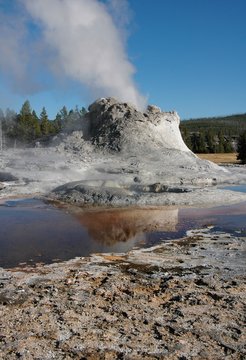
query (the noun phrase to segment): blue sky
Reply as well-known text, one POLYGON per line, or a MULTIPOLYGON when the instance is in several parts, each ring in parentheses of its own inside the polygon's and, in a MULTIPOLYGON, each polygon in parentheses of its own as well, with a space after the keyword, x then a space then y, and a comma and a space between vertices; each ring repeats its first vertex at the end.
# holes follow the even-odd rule
MULTIPOLYGON (((134 79, 140 92, 148 98, 148 103, 156 104, 165 110, 176 110, 183 119, 188 118, 242 113, 246 113, 246 28, 245 24, 246 0, 129 0, 128 3, 131 14, 131 21, 127 28, 128 36, 125 46, 127 55, 129 60, 136 70, 134 79)), ((29 41, 33 48, 31 54, 35 64, 37 55, 37 69, 30 68, 30 75, 35 81, 28 86, 18 87, 13 79, 13 72, 6 71, 6 64, 0 68, 0 108, 9 107, 18 111, 25 99, 29 99, 33 108, 39 113, 44 105, 52 119, 56 113, 65 104, 68 108, 88 106, 93 96, 88 96, 88 87, 84 86, 83 81, 78 82, 73 78, 60 72, 58 77, 51 72, 42 56, 47 51, 34 48, 32 39, 39 36, 39 24, 28 18, 18 1, 0 1, 1 16, 9 16, 12 20, 22 15, 28 25, 28 34, 23 31, 26 48, 29 41), (38 81, 42 79, 37 86, 38 81)), ((52 49, 48 49, 47 62, 52 49)), ((20 61, 26 61, 24 56, 20 61)))

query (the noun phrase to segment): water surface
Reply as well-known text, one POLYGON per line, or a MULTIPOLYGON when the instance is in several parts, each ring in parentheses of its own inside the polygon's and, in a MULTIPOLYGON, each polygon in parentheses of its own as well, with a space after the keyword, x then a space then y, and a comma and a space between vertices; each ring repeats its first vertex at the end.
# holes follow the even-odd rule
POLYGON ((241 184, 243 185, 232 185, 224 187, 223 188, 223 189, 228 190, 236 191, 238 192, 242 192, 246 193, 246 184, 241 184))
POLYGON ((246 203, 224 207, 217 207, 209 209, 179 209, 175 207, 152 209, 131 209, 91 210, 81 210, 77 208, 61 209, 34 199, 10 200, 0 205, 0 267, 10 267, 30 265, 38 263, 49 263, 71 259, 77 256, 87 256, 92 253, 103 252, 123 252, 136 247, 145 247, 154 245, 166 240, 184 237, 186 230, 211 225, 215 226, 214 230, 223 230, 239 236, 246 236, 246 203))

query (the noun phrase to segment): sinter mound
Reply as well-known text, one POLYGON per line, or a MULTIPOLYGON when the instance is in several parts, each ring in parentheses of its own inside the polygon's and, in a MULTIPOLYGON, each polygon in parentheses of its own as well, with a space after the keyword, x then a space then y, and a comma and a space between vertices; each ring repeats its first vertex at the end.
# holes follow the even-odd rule
POLYGON ((89 143, 96 151, 101 165, 97 165, 99 161, 93 166, 93 170, 85 179, 60 186, 53 191, 52 196, 58 199, 81 204, 112 205, 116 206, 129 205, 152 205, 171 204, 169 200, 162 193, 186 193, 191 190, 187 186, 204 184, 211 185, 217 183, 219 177, 224 177, 227 171, 210 162, 201 160, 189 150, 183 141, 179 128, 180 118, 176 112, 162 112, 157 106, 148 106, 144 113, 138 111, 132 106, 126 103, 121 103, 112 98, 102 98, 90 105, 83 124, 83 131, 72 135, 68 141, 73 144, 73 148, 80 148, 80 153, 83 153, 83 146, 89 143))

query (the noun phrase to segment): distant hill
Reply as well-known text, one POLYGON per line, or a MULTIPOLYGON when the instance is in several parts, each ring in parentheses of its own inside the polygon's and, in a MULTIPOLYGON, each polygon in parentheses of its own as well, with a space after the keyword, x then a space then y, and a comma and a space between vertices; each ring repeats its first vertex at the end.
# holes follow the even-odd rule
POLYGON ((198 131, 207 130, 212 128, 215 132, 217 132, 222 129, 224 134, 228 134, 232 136, 237 136, 246 129, 246 113, 240 114, 225 116, 216 117, 202 118, 198 118, 186 120, 182 120, 180 126, 181 131, 186 129, 190 132, 198 131))
POLYGON ((184 140, 188 147, 193 151, 199 153, 207 152, 208 153, 229 152, 237 150, 237 143, 239 135, 244 131, 246 131, 246 113, 242 114, 238 114, 226 116, 203 118, 199 118, 186 120, 182 120, 180 124, 180 129, 184 140))

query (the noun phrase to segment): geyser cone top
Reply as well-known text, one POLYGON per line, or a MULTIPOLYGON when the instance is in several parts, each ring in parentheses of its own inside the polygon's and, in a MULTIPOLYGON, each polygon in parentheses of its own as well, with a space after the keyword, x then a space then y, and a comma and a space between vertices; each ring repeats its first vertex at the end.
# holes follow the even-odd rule
POLYGON ((95 111, 97 111, 103 107, 107 107, 107 108, 113 105, 118 103, 118 102, 115 98, 111 97, 107 97, 109 98, 100 98, 95 101, 91 104, 89 105, 88 109, 90 112, 95 111))
MULTIPOLYGON (((110 116, 110 114, 116 118, 119 116, 118 113, 123 114, 127 114, 132 113, 130 114, 138 113, 138 116, 144 115, 134 107, 136 106, 126 102, 121 102, 114 98, 110 97, 107 98, 102 98, 98 99, 89 106, 88 109, 90 113, 96 114, 99 116, 103 115, 102 114, 107 112, 107 116, 110 116)), ((132 116, 128 116, 129 119, 132 116)))
POLYGON ((128 102, 121 102, 116 99, 112 97, 109 97, 105 98, 100 98, 96 100, 96 101, 89 105, 88 109, 90 112, 94 111, 98 111, 103 109, 103 111, 107 110, 113 106, 117 106, 115 107, 122 108, 122 111, 132 110, 144 115, 148 114, 150 117, 150 114, 155 114, 162 113, 162 112, 161 108, 157 106, 152 104, 148 105, 146 111, 141 112, 132 104, 128 102))
POLYGON ((151 114, 151 113, 156 114, 160 113, 162 112, 160 107, 158 107, 155 105, 148 105, 147 110, 147 112, 151 114))

